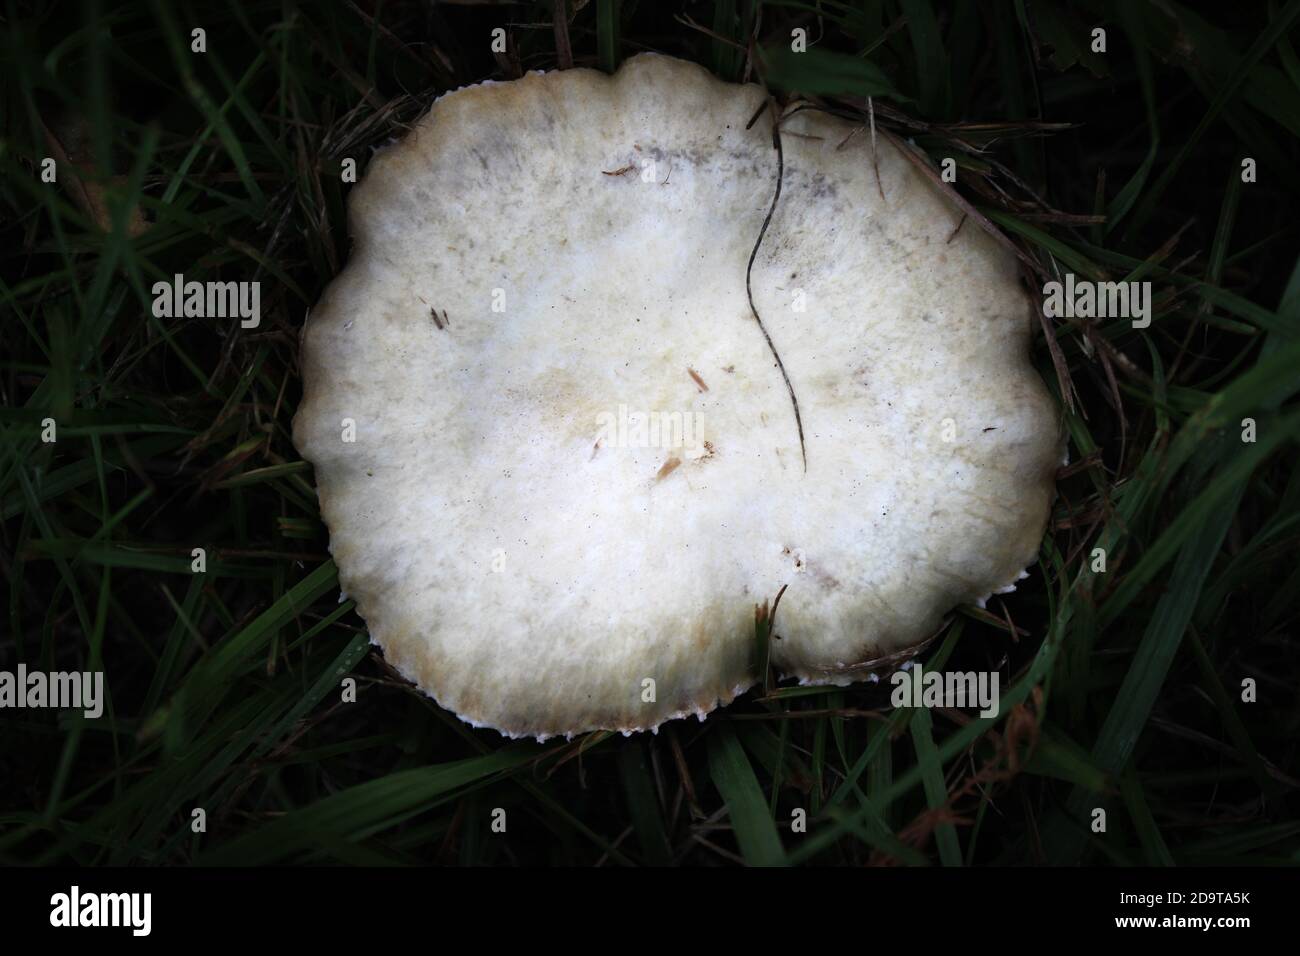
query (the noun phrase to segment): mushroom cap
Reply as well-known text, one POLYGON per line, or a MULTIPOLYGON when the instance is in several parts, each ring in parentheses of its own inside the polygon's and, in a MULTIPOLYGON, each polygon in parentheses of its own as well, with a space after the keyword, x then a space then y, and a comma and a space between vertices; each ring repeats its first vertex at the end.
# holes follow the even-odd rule
POLYGON ((649 54, 630 58, 614 77, 583 68, 476 85, 442 96, 401 142, 379 153, 349 199, 352 257, 312 311, 301 343, 305 395, 294 422, 294 442, 314 469, 341 583, 393 667, 466 721, 516 737, 642 729, 726 703, 760 679, 754 610, 785 587, 769 655, 776 670, 810 684, 846 684, 933 634, 953 607, 1008 588, 1036 558, 1063 446, 1056 407, 1028 359, 1034 306, 1018 282, 1015 258, 957 212, 895 147, 819 110, 791 111, 781 122, 780 200, 772 117, 759 86, 726 84, 691 62, 649 54))

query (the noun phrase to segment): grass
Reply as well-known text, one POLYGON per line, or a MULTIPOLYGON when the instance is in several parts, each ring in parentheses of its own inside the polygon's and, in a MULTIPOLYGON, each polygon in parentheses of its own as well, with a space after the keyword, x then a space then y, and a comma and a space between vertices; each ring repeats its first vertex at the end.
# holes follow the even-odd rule
POLYGON ((1300 574, 1300 232, 1296 224, 1300 121, 1299 2, 1219 5, 1207 16, 1180 2, 722 0, 675 4, 611 0, 551 3, 28 3, 4 6, 0 310, 0 568, 5 588, 0 668, 104 669, 110 699, 97 722, 70 712, 7 711, 0 722, 0 862, 50 864, 460 863, 665 864, 1292 864, 1299 862, 1300 574), (685 720, 633 738, 601 733, 539 745, 472 730, 389 672, 338 586, 308 469, 289 440, 298 389, 297 336, 305 312, 348 257, 341 161, 365 161, 445 89, 565 63, 607 70, 645 48, 668 52, 874 122, 881 134, 912 140, 927 165, 952 155, 969 219, 1009 236, 1035 285, 1060 275, 1153 282, 1156 311, 1149 330, 1123 320, 1051 319, 1035 345, 1039 368, 1061 403, 1072 447, 1038 565, 1016 593, 957 613, 923 658, 926 669, 998 670, 1003 713, 889 709, 887 686, 758 690, 703 724, 685 720), (150 286, 180 271, 189 279, 262 280, 262 325, 152 316, 150 286), (57 184, 41 182, 41 161, 59 156, 57 184), (808 53, 788 53, 792 29, 807 30, 808 53), (358 681, 358 703, 339 699, 345 675, 358 681), (194 27, 206 30, 207 53, 190 52, 194 27), (487 40, 500 25, 510 42, 494 55, 487 40), (194 547, 207 549, 206 571, 191 571, 194 547), (494 810, 507 812, 507 834, 492 832, 494 810), (1256 182, 1241 181, 1244 158, 1256 161, 1256 182), (1096 26, 1106 29, 1106 52, 1091 49, 1096 26))

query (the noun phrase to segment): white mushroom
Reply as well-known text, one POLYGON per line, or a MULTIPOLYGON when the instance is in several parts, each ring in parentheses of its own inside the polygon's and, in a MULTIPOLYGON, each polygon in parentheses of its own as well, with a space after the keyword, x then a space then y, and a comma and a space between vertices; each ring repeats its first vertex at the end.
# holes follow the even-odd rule
POLYGON ((696 64, 642 54, 611 76, 579 69, 469 87, 442 97, 401 143, 378 154, 350 200, 353 256, 313 310, 302 343, 305 396, 295 421, 295 443, 313 465, 340 579, 391 665, 465 720, 514 736, 643 729, 728 702, 759 680, 754 610, 785 586, 770 652, 774 668, 805 683, 845 684, 866 676, 874 662, 925 641, 953 607, 1007 587, 1036 556, 1062 451, 1056 408, 1028 358, 1033 311, 1011 255, 959 214, 892 145, 853 133, 853 124, 807 108, 781 119, 778 152, 762 89, 719 82, 696 64))

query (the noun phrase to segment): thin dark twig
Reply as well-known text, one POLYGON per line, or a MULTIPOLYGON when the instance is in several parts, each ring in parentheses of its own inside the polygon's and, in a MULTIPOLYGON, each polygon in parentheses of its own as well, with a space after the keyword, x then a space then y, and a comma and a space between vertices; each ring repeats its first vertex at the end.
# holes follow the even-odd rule
POLYGON ((566 0, 553 0, 553 25, 558 65, 561 70, 573 69, 574 64, 573 55, 568 26, 568 5, 566 0))
MULTIPOLYGON (((778 165, 776 185, 773 198, 750 256, 746 273, 746 291, 752 314, 762 333, 782 375, 791 400, 797 426, 804 469, 807 473, 807 460, 804 433, 798 401, 789 376, 781 358, 755 306, 752 293, 752 269, 762 242, 774 213, 781 194, 784 169, 783 149, 778 121, 773 120, 773 144, 777 153, 778 165)), ((761 114, 755 113, 755 119, 761 114)))

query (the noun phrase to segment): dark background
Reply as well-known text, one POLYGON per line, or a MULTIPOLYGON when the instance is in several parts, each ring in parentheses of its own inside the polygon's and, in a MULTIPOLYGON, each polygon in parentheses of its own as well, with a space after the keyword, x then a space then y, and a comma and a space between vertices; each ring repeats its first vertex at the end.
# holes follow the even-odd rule
POLYGON ((0 668, 104 669, 112 703, 100 722, 49 712, 0 712, 0 862, 51 864, 151 864, 288 862, 522 864, 943 863, 1294 864, 1300 848, 1296 790, 1300 481, 1295 477, 1300 311, 1295 212, 1300 70, 1294 47, 1297 4, 986 2, 571 2, 557 14, 550 3, 276 3, 7 4, 3 11, 0 549, 0 668), (1060 273, 1154 282, 1154 325, 1060 320, 1035 345, 1040 371, 1063 405, 1073 445, 1039 564, 1015 594, 957 612, 923 656, 927 667, 1000 671, 1010 713, 987 727, 961 712, 891 712, 886 686, 747 696, 703 724, 684 720, 633 738, 602 734, 539 745, 472 730, 389 672, 348 604, 341 605, 308 469, 288 439, 299 390, 296 338, 306 310, 348 257, 341 159, 366 160, 449 88, 556 67, 610 68, 641 49, 669 53, 859 117, 911 138, 932 157, 957 156, 960 194, 1019 244, 1031 288, 1060 273), (173 275, 262 281, 262 326, 151 317, 149 286, 173 275), (796 26, 808 29, 810 52, 794 59, 778 52, 796 26), (359 679, 359 703, 339 703, 337 667, 359 679), (39 162, 60 155, 58 185, 40 183, 39 162), (190 548, 208 547, 208 573, 190 574, 190 548), (809 811, 808 834, 788 831, 793 808, 809 811), (492 28, 508 30, 508 54, 490 53, 492 28), (1107 574, 1090 573, 1088 554, 1107 547, 1107 574), (207 30, 207 54, 189 52, 192 27, 207 30), (44 417, 60 422, 60 441, 40 443, 44 417), (1258 443, 1240 442, 1241 418, 1257 419, 1258 443), (1093 807, 1108 809, 1106 834, 1088 830, 1093 807), (505 836, 488 829, 495 807, 510 815, 505 836), (1258 161, 1257 182, 1239 180, 1244 156, 1258 161), (1088 49, 1095 26, 1108 32, 1104 55, 1088 49), (207 832, 190 831, 193 808, 206 809, 207 832), (1258 682, 1257 702, 1241 702, 1244 678, 1258 682))

